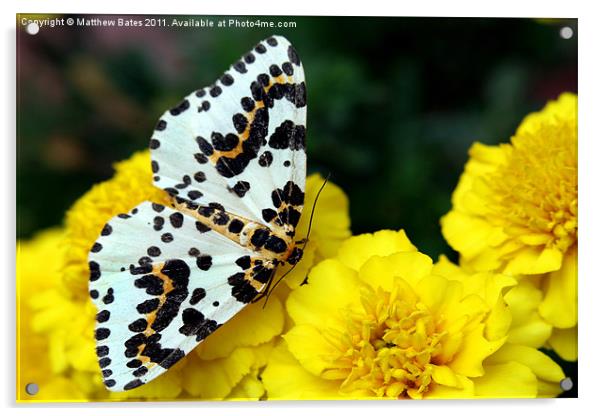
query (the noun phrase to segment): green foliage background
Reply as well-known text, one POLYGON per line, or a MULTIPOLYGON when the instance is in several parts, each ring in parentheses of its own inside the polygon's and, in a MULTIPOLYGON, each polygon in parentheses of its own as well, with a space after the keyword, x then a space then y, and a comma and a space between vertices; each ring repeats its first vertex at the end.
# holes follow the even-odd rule
MULTIPOLYGON (((192 90, 212 83, 218 75, 258 41, 274 33, 286 36, 295 46, 305 66, 308 92, 308 170, 332 174, 332 181, 341 186, 349 196, 353 233, 372 232, 382 228, 404 229, 419 249, 435 258, 441 253, 457 258, 440 235, 439 218, 449 210, 451 194, 466 161, 468 148, 475 139, 488 144, 508 141, 523 117, 563 91, 577 92, 577 20, 553 19, 266 17, 262 21, 295 22, 296 27, 286 29, 102 28, 54 27, 31 37, 20 26, 17 34, 18 86, 17 238, 28 238, 41 229, 61 223, 65 210, 92 185, 112 176, 112 164, 146 147, 158 117, 192 90), (570 26, 576 35, 567 40, 558 35, 561 27, 570 26)), ((576 365, 564 366, 576 382, 576 365)), ((226 17, 210 16, 215 23, 226 17)), ((239 21, 257 19, 238 16, 239 21)), ((168 24, 174 17, 164 16, 168 24)))

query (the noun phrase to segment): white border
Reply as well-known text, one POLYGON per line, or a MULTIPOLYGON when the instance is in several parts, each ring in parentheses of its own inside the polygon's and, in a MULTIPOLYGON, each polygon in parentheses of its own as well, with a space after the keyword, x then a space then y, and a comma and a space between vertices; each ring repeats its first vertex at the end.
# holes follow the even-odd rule
POLYGON ((538 412, 546 415, 580 413, 591 414, 590 408, 599 408, 602 340, 599 321, 602 290, 600 267, 596 261, 600 256, 602 226, 599 178, 602 178, 600 155, 602 135, 600 102, 602 97, 599 78, 602 73, 600 46, 602 20, 596 9, 595 2, 506 0, 502 2, 489 2, 464 0, 442 1, 398 2, 375 0, 367 2, 304 0, 287 2, 270 0, 255 1, 221 2, 193 0, 129 3, 122 0, 74 1, 45 1, 22 0, 3 5, 1 17, 3 24, 1 83, 5 95, 1 101, 4 133, 1 141, 3 162, 1 167, 4 198, 1 205, 0 228, 2 232, 1 262, 4 266, 3 281, 3 328, 5 332, 0 343, 3 374, 1 379, 2 405, 8 408, 8 414, 24 414, 69 415, 85 412, 91 414, 114 413, 119 410, 148 415, 163 415, 175 406, 182 415, 204 413, 258 415, 281 414, 306 416, 307 412, 362 414, 373 411, 428 414, 437 413, 469 415, 505 415, 516 412, 538 412), (15 405, 14 309, 15 151, 15 17, 16 12, 31 13, 120 13, 143 14, 306 15, 482 16, 497 17, 578 17, 580 136, 579 162, 580 170, 580 291, 579 399, 427 402, 382 403, 369 402, 225 403, 155 403, 143 405, 125 403, 50 405, 15 405))

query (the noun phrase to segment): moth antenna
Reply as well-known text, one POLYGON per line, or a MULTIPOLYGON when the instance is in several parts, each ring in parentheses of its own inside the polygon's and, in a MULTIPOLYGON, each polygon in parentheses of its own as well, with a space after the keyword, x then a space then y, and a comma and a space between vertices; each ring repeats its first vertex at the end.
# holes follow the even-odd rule
POLYGON ((304 250, 309 240, 309 238, 311 231, 313 220, 313 218, 318 199, 322 191, 325 187, 329 180, 331 176, 331 175, 330 171, 326 176, 326 177, 317 194, 313 204, 311 213, 310 218, 308 230, 303 247, 303 251, 304 250))
MULTIPOLYGON (((314 214, 318 199, 321 193, 325 187, 331 176, 330 171, 326 176, 324 182, 319 189, 313 204, 310 216, 308 231, 306 236, 302 250, 304 250, 309 240, 313 219, 314 214)), ((268 284, 268 288, 265 293, 266 299, 263 308, 267 303, 269 297, 273 291, 278 285, 288 274, 294 270, 298 263, 295 264, 295 265, 279 278, 277 282, 273 286, 272 284, 273 274, 270 279, 270 283, 268 284)), ((257 299, 258 301, 261 297, 257 299)))

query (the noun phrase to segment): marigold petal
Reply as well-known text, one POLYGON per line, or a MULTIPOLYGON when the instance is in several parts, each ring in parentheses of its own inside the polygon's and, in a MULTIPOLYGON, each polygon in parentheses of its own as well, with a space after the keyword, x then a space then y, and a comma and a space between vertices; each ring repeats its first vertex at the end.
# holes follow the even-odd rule
POLYGON ((338 393, 340 382, 336 381, 325 380, 310 373, 303 368, 287 348, 286 343, 283 342, 276 346, 271 354, 266 368, 262 374, 262 379, 270 400, 328 399, 346 399, 338 393))
POLYGON ((524 345, 536 348, 541 347, 549 337, 552 330, 552 326, 542 318, 537 310, 542 298, 542 292, 536 285, 536 280, 532 277, 522 277, 516 286, 510 289, 504 296, 506 302, 512 315, 512 324, 508 332, 508 342, 524 345))
POLYGON ((415 286, 415 292, 419 295, 420 299, 433 313, 437 313, 443 304, 447 303, 453 297, 452 293, 457 293, 462 289, 456 290, 449 288, 449 297, 448 294, 448 287, 455 284, 459 286, 456 282, 450 282, 442 276, 429 275, 422 278, 415 286))
POLYGON ((525 234, 518 237, 521 242, 527 245, 538 246, 545 245, 553 240, 552 235, 548 234, 541 233, 539 234, 525 234))
POLYGON ((548 341, 550 345, 554 350, 563 360, 570 361, 576 361, 578 357, 578 331, 577 326, 571 328, 565 329, 554 328, 554 329, 548 341))
POLYGON ((405 231, 382 230, 372 234, 364 234, 347 239, 341 246, 338 253, 338 259, 347 266, 357 271, 369 258, 376 255, 381 256, 385 256, 399 252, 413 252, 417 250, 407 237, 405 231))
MULTIPOLYGON (((450 246, 460 253, 468 260, 472 259, 476 256, 481 254, 489 245, 490 238, 499 233, 498 230, 483 219, 458 211, 451 211, 441 218, 442 234, 450 246)), ((496 257, 489 259, 489 270, 495 269, 500 266, 500 261, 496 257)), ((483 266, 478 270, 485 270, 483 266)))
POLYGON ((545 292, 544 298, 539 307, 539 311, 542 316, 555 327, 562 328, 569 328, 575 326, 577 322, 577 256, 576 249, 572 249, 565 257, 564 262, 559 270, 549 274, 547 290, 545 292))
POLYGON ((536 313, 534 313, 529 321, 525 321, 519 325, 512 325, 508 332, 508 342, 514 343, 536 348, 543 346, 552 333, 553 327, 545 321, 536 313))
POLYGON ((478 377, 484 375, 483 364, 483 360, 495 352, 503 343, 505 339, 494 341, 488 341, 483 337, 484 325, 482 324, 476 326, 474 330, 464 334, 463 340, 463 344, 453 359, 448 365, 455 373, 470 377, 478 377))
POLYGON ((304 368, 311 373, 317 376, 321 375, 341 353, 336 347, 325 339, 317 328, 309 325, 297 325, 291 329, 288 333, 282 336, 287 342, 288 349, 304 368))
POLYGON ((439 312, 440 316, 445 317, 446 329, 449 333, 455 333, 456 331, 471 332, 481 321, 485 316, 488 309, 483 299, 477 295, 471 294, 459 299, 462 294, 462 285, 458 282, 449 282, 444 304, 442 306, 439 312))
POLYGON ((474 382, 469 378, 462 375, 456 375, 456 379, 458 380, 458 387, 453 387, 440 384, 434 384, 425 397, 428 399, 452 399, 473 398, 474 394, 474 382))
POLYGON ((508 335, 508 331, 512 323, 512 315, 507 305, 500 294, 496 303, 491 310, 485 322, 485 337, 489 340, 495 340, 500 339, 508 335))
POLYGON ((553 361, 550 357, 534 348, 521 345, 511 344, 508 343, 503 346, 491 356, 487 358, 486 365, 495 364, 502 364, 508 362, 514 361, 529 367, 534 374, 539 378, 543 380, 559 383, 565 376, 560 366, 553 361))
POLYGON ((551 382, 542 380, 538 380, 537 387, 538 385, 538 389, 537 398, 552 398, 556 397, 563 392, 562 388, 560 387, 560 383, 556 382, 551 382))
MULTIPOLYGON (((234 386, 240 382, 245 375, 249 374, 255 361, 255 356, 252 348, 246 348, 243 347, 235 349, 227 358, 219 358, 211 360, 202 360, 194 354, 189 355, 190 358, 185 369, 182 373, 182 384, 186 392, 192 396, 197 398, 208 399, 221 399, 225 397, 230 393, 234 386)), ((166 374, 172 373, 171 369, 166 374)))
POLYGON ((559 95, 558 100, 548 101, 542 111, 534 112, 527 115, 520 124, 517 130, 517 135, 525 135, 533 132, 540 128, 541 122, 548 122, 557 118, 575 119, 577 116, 577 95, 573 93, 565 92, 559 95))
POLYGON ((375 256, 371 257, 360 269, 359 276, 360 279, 375 289, 379 287, 387 291, 391 291, 396 281, 400 278, 404 280, 413 287, 419 286, 418 282, 426 276, 430 275, 432 268, 432 260, 427 256, 418 252, 400 252, 385 257, 375 256))
POLYGON ((243 378, 231 391, 227 398, 229 400, 248 400, 253 399, 257 400, 264 396, 266 391, 261 381, 258 377, 258 372, 255 370, 243 377, 243 378))
POLYGON ((433 380, 437 383, 441 385, 452 387, 461 387, 461 382, 451 368, 445 365, 432 365, 432 374, 433 380))
POLYGON ((497 166, 505 162, 507 154, 499 146, 483 144, 477 141, 471 145, 468 153, 472 160, 477 161, 478 165, 471 167, 470 172, 475 174, 480 173, 485 173, 489 172, 497 166))
POLYGON ((336 260, 329 259, 321 262, 312 269, 308 278, 309 283, 298 288, 291 293, 286 303, 287 312, 296 324, 310 324, 319 326, 332 317, 335 317, 340 309, 354 302, 358 302, 359 296, 358 280, 355 272, 336 260))
POLYGON ((535 274, 544 273, 557 270, 561 267, 563 255, 561 251, 555 248, 547 248, 543 249, 531 247, 525 247, 516 253, 508 262, 503 272, 510 275, 531 274, 535 274))
POLYGON ((265 305, 262 301, 247 306, 197 347, 195 351, 201 359, 206 360, 228 357, 235 348, 242 347, 256 346, 268 342, 282 331, 284 323, 284 314, 282 305, 278 297, 271 297, 265 305))
POLYGON ((536 398, 538 390, 538 380, 534 373, 525 365, 515 362, 509 362, 503 364, 487 365, 483 376, 473 379, 475 387, 475 395, 481 398, 536 398))
POLYGON ((536 286, 536 282, 532 279, 528 277, 524 277, 519 280, 517 285, 509 290, 504 296, 504 298, 510 308, 513 318, 513 327, 520 325, 531 320, 531 317, 536 310, 542 299, 542 291, 536 286))
POLYGON ((307 176, 305 192, 305 208, 298 225, 296 235, 299 239, 305 237, 307 233, 311 211, 314 203, 317 200, 312 221, 311 240, 315 242, 318 256, 324 258, 335 256, 342 242, 351 235, 348 209, 349 203, 347 197, 340 187, 329 181, 324 188, 318 199, 317 194, 320 188, 324 183, 324 178, 318 174, 307 176))
POLYGON ((494 170, 506 160, 506 153, 502 147, 486 145, 475 141, 468 152, 471 159, 466 163, 464 172, 460 177, 458 184, 452 195, 452 202, 455 207, 464 212, 468 211, 467 207, 463 204, 465 196, 471 192, 475 179, 494 170))

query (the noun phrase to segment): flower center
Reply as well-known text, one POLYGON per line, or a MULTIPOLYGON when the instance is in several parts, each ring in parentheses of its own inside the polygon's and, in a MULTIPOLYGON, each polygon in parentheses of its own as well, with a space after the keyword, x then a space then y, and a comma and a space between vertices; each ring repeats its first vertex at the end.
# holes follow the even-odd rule
POLYGON ((577 139, 575 125, 567 120, 556 119, 554 123, 542 123, 535 129, 517 134, 506 148, 507 156, 506 162, 485 179, 490 203, 486 208, 491 210, 498 225, 503 226, 506 233, 512 236, 528 234, 527 240, 535 245, 543 244, 565 251, 577 241, 577 139))
POLYGON ((345 333, 332 331, 325 335, 330 339, 337 338, 336 344, 341 353, 333 362, 331 369, 323 373, 326 378, 344 379, 341 388, 342 392, 363 395, 367 394, 381 397, 408 398, 419 398, 427 391, 432 378, 432 366, 437 363, 437 355, 441 352, 442 346, 440 342, 445 333, 437 330, 436 320, 430 313, 424 304, 419 301, 411 289, 398 286, 392 293, 365 288, 362 297, 363 312, 345 311, 347 326, 345 333))

